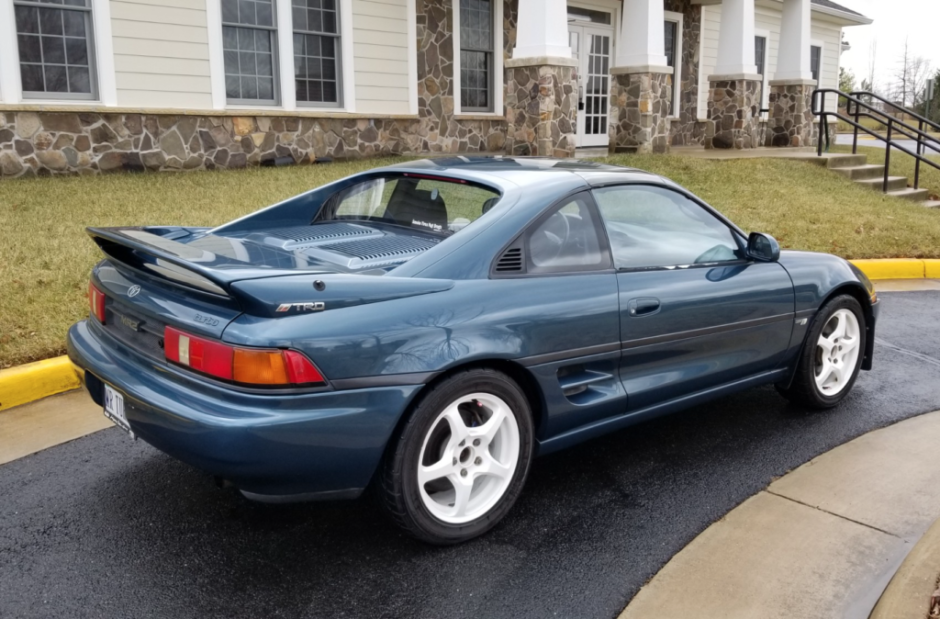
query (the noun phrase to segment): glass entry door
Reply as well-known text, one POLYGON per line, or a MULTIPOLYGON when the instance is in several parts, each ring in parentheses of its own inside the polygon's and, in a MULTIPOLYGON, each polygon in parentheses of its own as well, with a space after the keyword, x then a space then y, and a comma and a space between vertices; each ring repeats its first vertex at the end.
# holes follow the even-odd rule
POLYGON ((612 27, 574 23, 569 22, 569 40, 573 55, 578 63, 578 85, 579 91, 577 147, 607 146, 609 142, 608 132, 610 85, 610 72, 613 50, 613 31, 612 27))

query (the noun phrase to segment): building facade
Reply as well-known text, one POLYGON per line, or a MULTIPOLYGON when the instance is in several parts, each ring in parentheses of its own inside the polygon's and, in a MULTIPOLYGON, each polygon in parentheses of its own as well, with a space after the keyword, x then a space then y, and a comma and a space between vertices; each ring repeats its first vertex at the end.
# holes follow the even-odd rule
POLYGON ((13 177, 38 174, 95 173, 126 169, 168 170, 238 168, 288 156, 296 162, 389 154, 470 153, 571 156, 577 148, 605 148, 611 151, 666 152, 671 145, 700 145, 707 148, 808 145, 815 137, 808 96, 817 87, 837 88, 842 29, 871 20, 826 0, 0 0, 0 176, 13 177))

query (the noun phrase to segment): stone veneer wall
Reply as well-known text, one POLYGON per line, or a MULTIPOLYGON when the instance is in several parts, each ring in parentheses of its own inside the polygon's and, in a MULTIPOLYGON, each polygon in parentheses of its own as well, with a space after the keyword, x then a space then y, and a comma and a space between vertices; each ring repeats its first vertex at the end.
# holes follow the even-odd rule
MULTIPOLYGON (((0 177, 60 174, 90 174, 126 169, 159 171, 234 168, 259 164, 262 160, 290 156, 298 163, 326 157, 338 159, 403 154, 491 151, 503 151, 507 125, 503 109, 491 118, 459 118, 454 115, 454 89, 459 86, 454 78, 452 3, 448 0, 417 0, 417 26, 419 109, 417 118, 368 118, 314 117, 307 112, 297 116, 207 114, 0 111, 0 177)), ((508 58, 515 43, 516 0, 504 0, 504 58, 508 58)))
POLYGON ((705 136, 705 123, 698 120, 698 110, 702 9, 701 5, 693 5, 691 0, 665 0, 665 10, 683 13, 682 51, 680 81, 679 116, 671 120, 671 144, 675 146, 692 145, 703 145, 705 136))
POLYGON ((668 152, 670 141, 669 117, 673 92, 672 75, 660 73, 616 74, 611 81, 610 112, 611 116, 610 131, 610 152, 664 153, 668 152))
POLYGON ((770 116, 764 142, 764 146, 789 147, 811 146, 816 144, 818 129, 814 123, 811 98, 815 86, 803 84, 776 84, 771 81, 769 98, 770 116))
POLYGON ((309 162, 318 158, 354 158, 415 152, 421 145, 418 120, 398 120, 336 119, 254 116, 210 116, 122 113, 107 114, 86 112, 66 113, 0 112, 0 176, 25 176, 67 173, 91 174, 124 169, 162 171, 245 167, 278 157, 291 157, 297 162, 309 162))
POLYGON ((562 157, 573 157, 575 153, 577 125, 577 72, 574 66, 535 65, 505 68, 506 95, 505 102, 507 123, 506 134, 506 153, 520 157, 532 155, 562 157))
MULTIPOLYGON (((420 148, 414 152, 445 153, 483 151, 502 151, 505 144, 506 118, 502 116, 504 110, 496 110, 501 115, 488 119, 466 119, 455 117, 455 91, 459 86, 459 78, 455 79, 454 71, 453 4, 452 0, 417 0, 418 95, 420 148)), ((508 59, 515 43, 517 0, 504 0, 504 59, 508 59)), ((497 80, 496 88, 502 87, 497 80)))
POLYGON ((708 103, 708 122, 706 127, 705 148, 732 149, 756 148, 759 144, 759 113, 761 97, 761 83, 756 80, 736 80, 711 82, 711 91, 708 103))

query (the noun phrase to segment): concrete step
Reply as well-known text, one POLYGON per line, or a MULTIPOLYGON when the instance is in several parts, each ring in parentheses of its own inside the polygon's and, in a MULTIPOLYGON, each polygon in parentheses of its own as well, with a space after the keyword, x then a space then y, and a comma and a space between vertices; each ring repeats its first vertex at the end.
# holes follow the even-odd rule
MULTIPOLYGON (((801 153, 800 159, 807 162, 826 167, 830 169, 848 167, 856 167, 865 165, 867 161, 866 155, 835 154, 825 153, 821 156, 816 156, 815 153, 801 153)), ((783 151, 793 149, 777 149, 783 151)))
POLYGON ((917 202, 925 202, 929 196, 929 191, 926 189, 921 189, 905 188, 900 190, 890 191, 885 195, 917 202))
POLYGON ((830 168, 833 172, 836 172, 853 180, 861 180, 879 178, 883 178, 885 167, 882 165, 867 165, 850 167, 830 168))
MULTIPOLYGON (((888 176, 887 192, 897 191, 905 189, 907 186, 908 181, 906 177, 894 176, 888 176)), ((856 180, 855 182, 862 186, 864 186, 877 191, 882 191, 884 187, 883 184, 884 179, 883 178, 877 178, 856 180)))
POLYGON ((843 168, 848 167, 859 167, 867 164, 867 157, 864 155, 855 155, 848 154, 844 155, 834 155, 825 158, 826 164, 829 169, 843 168))
POLYGON ((926 207, 929 208, 940 208, 940 201, 934 200, 928 200, 922 204, 926 207))

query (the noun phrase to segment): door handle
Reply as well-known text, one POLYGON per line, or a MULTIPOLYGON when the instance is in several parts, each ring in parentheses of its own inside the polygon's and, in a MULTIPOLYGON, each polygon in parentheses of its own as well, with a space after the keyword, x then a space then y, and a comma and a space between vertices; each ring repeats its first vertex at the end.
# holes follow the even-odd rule
POLYGON ((629 303, 629 312, 631 316, 647 316, 657 313, 661 308, 661 303, 659 299, 650 297, 633 299, 629 303))

